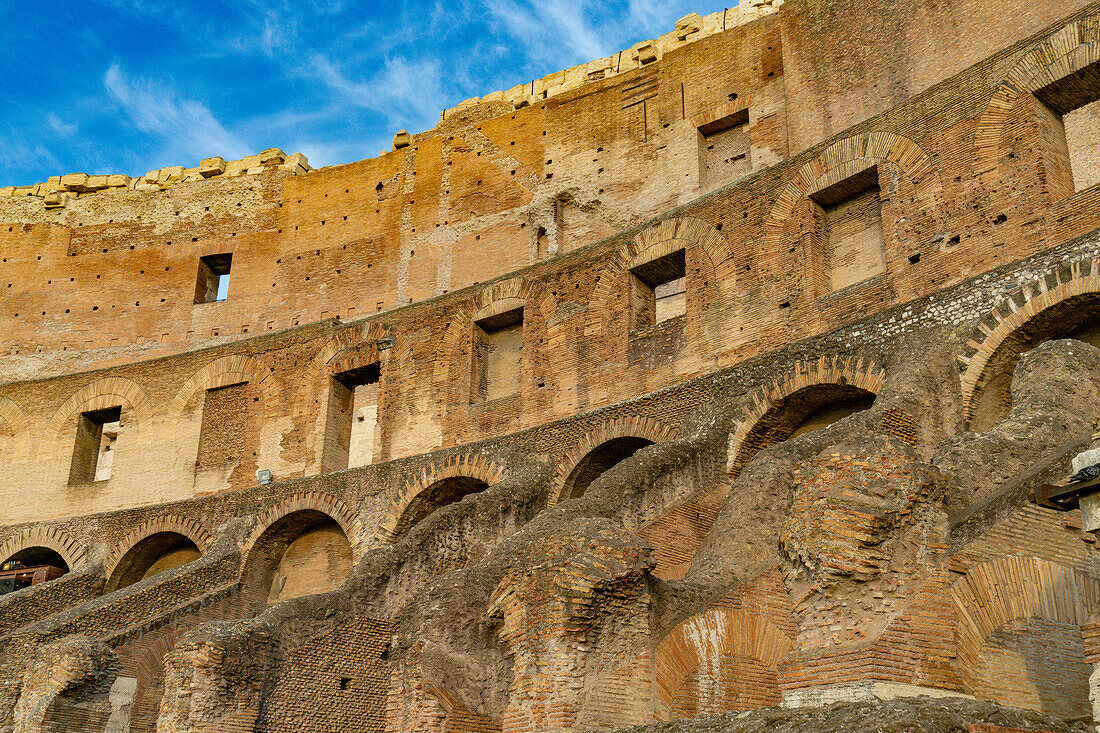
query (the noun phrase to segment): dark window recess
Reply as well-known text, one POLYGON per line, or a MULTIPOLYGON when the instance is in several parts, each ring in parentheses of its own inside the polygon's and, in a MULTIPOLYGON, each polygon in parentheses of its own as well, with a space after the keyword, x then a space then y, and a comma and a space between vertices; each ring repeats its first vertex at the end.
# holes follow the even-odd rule
POLYGON ((82 413, 78 419, 77 430, 69 478, 70 483, 85 483, 110 478, 113 465, 115 443, 121 431, 121 407, 115 407, 82 413))
POLYGON ((633 317, 632 328, 636 330, 650 327, 676 317, 684 315, 686 311, 686 266, 685 251, 681 249, 662 257, 631 269, 631 302, 633 317))
POLYGON ((815 295, 823 295, 862 281, 886 271, 886 267, 881 212, 881 203, 877 166, 873 166, 813 194, 809 197, 817 206, 818 229, 820 241, 815 243, 812 277, 815 283, 815 295))
POLYGON ((328 472, 370 464, 373 458, 376 428, 378 421, 378 395, 380 376, 380 365, 376 363, 335 374, 331 378, 322 459, 322 470, 328 472))
POLYGON ((1054 199, 1060 199, 1100 183, 1100 162, 1095 154, 1095 141, 1100 133, 1100 64, 1094 63, 1035 91, 1035 96, 1041 103, 1036 108, 1041 153, 1046 167, 1047 184, 1054 199))
POLYGON ((523 334, 523 308, 517 308, 476 322, 473 329, 473 345, 472 402, 483 402, 520 393, 520 379, 522 360, 523 334))
POLYGON ((226 300, 229 286, 232 257, 231 253, 204 256, 200 258, 195 293, 195 303, 219 302, 226 300))

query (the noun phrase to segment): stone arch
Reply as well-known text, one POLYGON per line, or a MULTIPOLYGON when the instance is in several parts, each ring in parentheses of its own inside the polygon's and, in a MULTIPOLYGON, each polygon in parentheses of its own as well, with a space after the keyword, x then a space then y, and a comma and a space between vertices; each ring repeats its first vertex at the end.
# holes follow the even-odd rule
POLYGON ((718 703, 715 709, 700 709, 697 714, 725 712, 744 708, 723 706, 726 696, 720 692, 733 681, 741 667, 761 667, 770 674, 756 674, 751 682, 753 698, 777 704, 781 701, 776 673, 777 667, 792 649, 794 642, 781 628, 765 618, 740 610, 717 608, 695 615, 680 623, 657 646, 654 659, 658 711, 661 719, 674 718, 678 694, 686 682, 694 678, 701 668, 706 670, 711 684, 717 687, 718 694, 705 695, 718 703), (733 660, 744 660, 739 665, 733 660))
POLYGON ((144 391, 140 386, 130 380, 120 377, 105 377, 85 385, 69 397, 63 405, 56 410, 47 425, 48 435, 56 435, 60 433, 64 425, 74 414, 107 408, 121 404, 132 410, 135 418, 140 421, 148 417, 151 411, 151 405, 144 391))
MULTIPOLYGON (((633 267, 679 250, 697 250, 702 254, 701 263, 708 293, 717 294, 720 280, 724 286, 732 286, 735 282, 733 272, 723 272, 720 279, 718 270, 732 261, 732 246, 727 238, 710 222, 695 217, 681 216, 663 220, 645 228, 605 259, 600 277, 589 296, 585 318, 585 339, 597 339, 608 331, 627 334, 629 317, 614 303, 617 299, 616 293, 623 288, 623 275, 633 267)), ((696 288, 694 296, 689 289, 689 298, 697 298, 701 295, 696 288)), ((612 353, 603 353, 603 358, 613 358, 612 353)))
MULTIPOLYGON (((360 523, 346 503, 339 499, 319 492, 302 492, 286 498, 264 512, 245 547, 241 572, 241 587, 255 599, 270 603, 285 599, 334 589, 344 582, 357 556, 356 550, 361 536, 360 523), (294 579, 295 588, 285 592, 284 585, 278 585, 279 575, 289 555, 293 554, 300 541, 315 544, 314 548, 298 548, 305 553, 318 549, 326 555, 327 566, 320 572, 312 572, 321 569, 307 566, 301 576, 294 579)), ((289 576, 285 574, 281 578, 285 584, 289 576)))
POLYGON ((208 531, 195 521, 181 516, 169 515, 147 521, 127 534, 113 549, 106 564, 107 592, 124 587, 120 574, 124 569, 122 565, 124 560, 133 559, 133 553, 139 549, 141 545, 156 537, 173 535, 187 540, 201 554, 205 554, 212 540, 208 531))
MULTIPOLYGON (((632 440, 641 441, 644 445, 639 444, 619 461, 646 445, 668 441, 679 437, 679 432, 652 418, 637 416, 613 418, 582 436, 573 447, 559 459, 555 472, 554 484, 548 500, 548 506, 552 506, 572 496, 570 480, 577 477, 578 468, 582 466, 582 462, 600 448, 616 441, 632 440)), ((610 464, 603 469, 610 468, 610 464)))
POLYGON ((0 564, 22 552, 35 548, 44 548, 55 552, 63 558, 70 571, 80 566, 85 560, 85 550, 82 543, 78 543, 52 527, 37 526, 24 531, 0 545, 0 564))
MULTIPOLYGON (((998 302, 996 306, 976 324, 967 343, 966 352, 957 359, 962 371, 961 384, 965 416, 968 422, 973 422, 984 392, 993 380, 1005 374, 1010 378, 1017 359, 1021 354, 1046 340, 1068 337, 1085 329, 1090 318, 1100 312, 1100 260, 1093 259, 1057 266, 1038 279, 1023 286, 998 302)), ((1008 405, 1000 405, 1002 418, 1008 405)), ((1003 392, 1009 385, 1001 384, 997 388, 1003 392)))
POLYGON ((194 396, 200 392, 243 382, 247 382, 259 389, 265 400, 271 405, 279 400, 279 387, 269 366, 254 358, 243 355, 233 355, 217 359, 207 364, 190 377, 181 387, 171 401, 169 411, 174 416, 180 415, 194 396))
POLYGON ((402 334, 391 332, 378 323, 369 323, 357 328, 349 328, 335 335, 322 346, 303 370, 303 384, 316 384, 323 375, 366 364, 380 361, 380 353, 389 350, 389 364, 406 372, 413 359, 412 349, 402 334))
POLYGON ((1082 70, 1100 60, 1100 16, 1094 15, 1072 21, 1033 46, 1016 64, 993 95, 987 108, 978 123, 974 134, 973 171, 983 185, 996 183, 1003 128, 1013 107, 1021 97, 1032 94, 1050 84, 1082 70))
MULTIPOLYGON (((1053 629, 1070 645, 1080 646, 1080 628, 1088 618, 1100 591, 1098 581, 1068 567, 1042 558, 1011 555, 996 558, 971 568, 951 586, 951 598, 955 619, 954 639, 959 668, 964 679, 979 696, 995 697, 998 691, 1006 691, 1015 680, 1004 679, 1003 669, 992 680, 982 674, 982 658, 992 638, 1002 630, 1010 629, 1017 647, 1023 647, 1022 640, 1029 633, 1035 633, 1023 623, 1031 621, 1053 629)), ((1069 689, 1069 666, 1078 665, 1077 685, 1082 699, 1077 701, 1078 715, 1089 710, 1087 695, 1089 667, 1085 662, 1083 649, 1061 650, 1068 680, 1062 680, 1069 689)), ((1039 698, 1043 711, 1054 711, 1057 703, 1073 705, 1072 701, 1039 698)), ((1016 707, 1033 707, 1018 699, 1013 701, 1016 707)))
POLYGON ((23 411, 15 401, 6 397, 0 396, 0 422, 6 422, 11 429, 14 435, 18 435, 28 428, 30 424, 23 411))
POLYGON ((458 493, 456 497, 449 492, 443 497, 437 497, 443 502, 431 507, 429 511, 457 500, 466 494, 482 490, 497 483, 503 475, 505 469, 481 454, 459 454, 449 456, 439 461, 433 461, 431 465, 407 481, 400 493, 391 503, 385 517, 378 526, 377 542, 395 543, 414 523, 428 514, 423 514, 416 518, 409 513, 418 513, 418 504, 428 498, 433 490, 441 487, 443 482, 453 482, 458 493))
POLYGON ((791 413, 792 419, 799 418, 798 423, 790 426, 792 434, 805 419, 812 416, 814 412, 839 401, 867 399, 868 394, 872 400, 878 393, 885 379, 885 371, 872 361, 851 357, 843 358, 822 356, 818 360, 799 362, 783 376, 756 389, 749 395, 749 405, 731 433, 727 469, 730 477, 736 477, 747 462, 760 450, 790 437, 781 435, 785 427, 776 423, 773 419, 792 406, 791 400, 800 400, 799 413, 791 413))
POLYGON ((779 251, 784 241, 786 224, 800 201, 811 194, 844 180, 874 164, 888 162, 893 163, 911 179, 916 180, 932 172, 934 168, 932 160, 918 144, 908 138, 887 131, 871 131, 837 141, 800 168, 781 189, 764 221, 763 251, 779 251))

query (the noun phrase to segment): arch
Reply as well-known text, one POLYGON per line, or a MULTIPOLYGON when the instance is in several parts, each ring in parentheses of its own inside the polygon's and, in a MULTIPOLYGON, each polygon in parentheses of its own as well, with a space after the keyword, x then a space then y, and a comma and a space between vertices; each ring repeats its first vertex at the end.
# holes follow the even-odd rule
POLYGON ((330 517, 338 524, 347 536, 353 547, 357 546, 362 537, 361 523, 353 510, 342 500, 321 492, 298 492, 283 499, 264 511, 257 519, 257 526, 244 546, 244 555, 250 554, 257 540, 278 521, 295 512, 311 510, 330 517))
POLYGON ((344 582, 356 558, 355 550, 360 533, 358 521, 342 501, 316 492, 295 494, 266 511, 252 536, 244 555, 241 573, 241 586, 257 600, 262 600, 268 604, 295 597, 332 590, 344 582), (316 562, 318 554, 325 556, 325 568, 317 567, 316 562))
POLYGON ((0 396, 0 422, 6 422, 11 429, 14 437, 23 432, 30 424, 19 404, 7 397, 0 396))
POLYGON ((73 415, 79 412, 87 412, 115 406, 121 404, 132 410, 137 421, 144 419, 150 414, 151 408, 148 398, 140 386, 130 380, 120 377, 105 377, 85 385, 69 397, 63 405, 56 410, 47 425, 47 434, 54 435, 60 433, 66 421, 73 415))
MULTIPOLYGON (((603 271, 589 297, 585 320, 585 338, 594 339, 607 332, 609 324, 620 320, 614 316, 621 310, 611 304, 624 279, 620 276, 636 266, 681 249, 686 251, 697 249, 703 254, 702 261, 707 288, 716 291, 718 286, 717 269, 732 260, 732 244, 711 222, 695 217, 681 216, 663 220, 645 228, 620 247, 618 252, 608 255, 603 265, 603 271)), ((735 281, 733 273, 728 273, 721 279, 724 284, 732 286, 735 281)), ((717 298, 711 298, 711 305, 717 305, 717 298)), ((610 358, 610 354, 604 353, 604 358, 610 358)))
POLYGON ((898 166, 912 181, 934 171, 933 161, 918 144, 908 138, 887 131, 873 131, 852 136, 835 142, 799 169, 779 192, 771 209, 764 219, 763 251, 778 251, 785 238, 785 228, 797 205, 803 198, 848 178, 873 164, 888 162, 898 166))
MULTIPOLYGON (((586 479, 585 475, 577 472, 592 473, 586 469, 601 469, 596 476, 646 445, 668 441, 680 437, 678 432, 654 419, 640 416, 613 418, 582 436, 573 447, 559 459, 555 472, 555 481, 548 500, 548 507, 568 498, 573 498, 578 479, 586 479), (603 446, 608 446, 607 458, 621 457, 609 463, 599 460, 602 456, 596 452, 603 446), (590 456, 594 459, 586 465, 582 465, 590 456), (622 456, 624 450, 630 451, 622 456)), ((581 493, 595 477, 591 476, 581 489, 581 493)))
POLYGON ((270 405, 279 400, 279 389, 275 378, 270 368, 261 361, 245 355, 234 355, 220 358, 209 363, 200 369, 183 384, 170 403, 169 413, 177 417, 198 392, 244 382, 248 382, 257 387, 270 405))
POLYGON ((183 545, 179 540, 183 540, 199 554, 205 554, 212 540, 210 534, 197 522, 183 517, 170 515, 149 520, 130 532, 113 549, 106 564, 107 592, 124 587, 149 576, 148 571, 152 569, 159 558, 183 545))
MULTIPOLYGON (((740 610, 717 608, 693 616, 680 623, 658 644, 654 657, 656 686, 659 708, 663 719, 670 719, 678 690, 703 667, 707 668, 712 684, 720 686, 736 670, 723 663, 731 656, 753 660, 774 673, 781 661, 788 655, 794 644, 793 640, 776 625, 763 617, 740 610)), ((778 702, 780 696, 777 681, 773 687, 765 683, 766 689, 758 691, 778 702)), ((725 710, 715 709, 698 712, 717 713, 725 710)), ((722 699, 721 694, 707 697, 722 699)))
POLYGON ((1095 15, 1072 21, 1033 46, 1016 64, 993 95, 976 128, 974 136, 973 171, 983 185, 996 183, 1003 126, 1016 103, 1022 96, 1031 94, 1052 83, 1071 75, 1100 60, 1100 16, 1095 15))
POLYGON ((413 357, 412 351, 406 339, 400 334, 386 330, 382 325, 373 322, 341 331, 326 342, 317 352, 303 371, 303 385, 314 385, 325 375, 380 361, 380 352, 388 350, 390 363, 407 373, 413 357))
POLYGON ((82 564, 85 559, 85 551, 82 544, 76 542, 53 528, 37 526, 22 532, 18 535, 9 539, 0 546, 0 564, 25 551, 36 548, 45 548, 58 554, 65 562, 69 571, 73 570, 82 564))
MULTIPOLYGON (((980 678, 981 660, 991 638, 1003 629, 1009 628, 1017 635, 1029 633, 1021 622, 1036 621, 1059 630, 1072 641, 1080 642, 1080 629, 1095 606, 1100 590, 1100 582, 1069 567, 1037 557, 1003 556, 972 567, 951 586, 951 599, 955 618, 954 639, 959 668, 965 680, 974 688, 986 687, 987 680, 980 678)), ((1077 661, 1080 665, 1078 686, 1087 692, 1088 669, 1082 651, 1077 661)), ((1008 686, 1008 680, 998 679, 986 693, 1008 686)), ((1044 710, 1058 701, 1042 700, 1044 710)), ((1087 698, 1082 706, 1087 709, 1087 698)))
POLYGON ((982 392, 990 380, 1003 373, 1010 375, 1019 356, 1045 340, 1068 337, 1085 324, 1077 322, 1090 319, 1094 306, 1100 314, 1100 259, 1078 261, 1053 268, 1042 277, 1023 286, 998 302, 994 308, 976 324, 968 341, 966 352, 957 358, 962 371, 961 384, 965 416, 968 422, 973 422, 982 392))
POLYGON ((435 509, 458 500, 469 493, 482 490, 497 483, 505 470, 486 456, 479 454, 456 454, 433 463, 414 477, 408 480, 398 496, 391 502, 385 518, 379 525, 376 537, 378 542, 394 543, 414 524, 435 509))
MULTIPOLYGON (((885 379, 885 371, 872 361, 851 357, 843 358, 823 356, 816 360, 798 363, 782 377, 756 389, 749 395, 749 405, 731 433, 727 472, 732 477, 736 477, 747 462, 764 448, 794 436, 806 421, 830 406, 846 403, 853 407, 865 406, 847 413, 851 414, 866 408, 878 393, 885 379)), ((821 417, 839 419, 845 415, 840 413, 839 417, 826 415, 821 417)))

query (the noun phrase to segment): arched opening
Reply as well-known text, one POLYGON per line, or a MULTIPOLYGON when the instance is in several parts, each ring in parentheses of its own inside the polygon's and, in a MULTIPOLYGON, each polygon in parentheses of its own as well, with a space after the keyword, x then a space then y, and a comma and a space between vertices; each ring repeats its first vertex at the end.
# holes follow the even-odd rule
POLYGON ((1006 337, 997 347, 985 365, 979 385, 971 404, 970 430, 984 432, 994 427, 1007 417, 1012 407, 1011 389, 1013 372, 1020 356, 1046 341, 1067 338, 1079 340, 1100 348, 1100 293, 1091 293, 1069 298, 1040 312, 1006 337))
POLYGON ((739 454, 738 469, 750 460, 759 451, 789 439, 827 427, 850 415, 866 410, 872 406, 876 397, 874 393, 852 385, 829 383, 809 386, 795 392, 780 400, 761 417, 746 436, 739 454))
POLYGON ((400 539, 413 527, 437 509, 459 501, 467 495, 480 492, 488 488, 488 483, 483 480, 466 476, 455 476, 442 479, 431 484, 411 499, 403 511, 393 531, 394 540, 400 539))
POLYGON ((653 444, 653 441, 645 438, 630 436, 625 436, 608 440, 590 451, 576 464, 566 479, 561 494, 561 500, 580 497, 598 477, 617 464, 630 457, 643 448, 653 444))
POLYGON ((1091 716, 1089 697, 1089 678, 1092 668, 1085 658, 1079 626, 1044 618, 1032 617, 1012 620, 997 628, 983 643, 976 656, 974 667, 970 672, 973 694, 978 698, 991 700, 1010 707, 1037 710, 1059 719, 1091 716))
POLYGON ((8 593, 60 577, 69 571, 68 565, 62 556, 56 551, 46 547, 37 546, 24 549, 12 555, 0 563, 0 594, 8 593))
POLYGON ((201 553, 193 541, 180 533, 172 532, 158 532, 136 543, 122 558, 113 571, 106 587, 107 592, 117 590, 183 565, 201 557, 201 553))
POLYGON ((342 585, 350 572, 352 561, 352 549, 345 532, 337 522, 322 512, 308 509, 291 513, 276 521, 264 531, 251 548, 242 577, 244 588, 258 600, 269 605, 288 599, 330 591, 342 585))

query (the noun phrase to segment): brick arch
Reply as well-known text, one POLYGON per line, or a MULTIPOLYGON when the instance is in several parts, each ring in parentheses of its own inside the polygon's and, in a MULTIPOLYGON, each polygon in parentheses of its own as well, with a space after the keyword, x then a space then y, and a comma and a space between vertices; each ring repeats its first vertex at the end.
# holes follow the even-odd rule
MULTIPOLYGON (((584 330, 585 338, 595 340, 607 332, 609 325, 608 315, 620 312, 613 304, 615 289, 621 286, 621 275, 634 267, 680 249, 688 250, 698 248, 704 255, 704 266, 710 272, 706 277, 709 291, 718 293, 719 281, 725 286, 732 286, 734 282, 733 272, 724 272, 722 278, 718 277, 719 268, 733 261, 733 246, 714 225, 705 220, 686 215, 663 220, 645 228, 604 260, 599 279, 588 298, 584 330)), ((605 353, 603 358, 610 358, 610 354, 605 353)))
POLYGON ((196 521, 177 515, 167 515, 146 521, 130 532, 112 549, 105 566, 106 570, 105 574, 109 579, 120 562, 130 550, 145 539, 155 534, 168 532, 182 535, 194 543, 201 553, 205 554, 213 539, 206 529, 196 521))
POLYGON ((331 495, 320 492, 298 492, 284 498, 266 509, 258 516, 256 527, 243 547, 242 557, 247 563, 253 547, 265 532, 281 519, 297 512, 310 510, 326 515, 340 526, 348 540, 354 554, 363 536, 361 522, 352 508, 344 501, 331 495))
POLYGON ((434 462, 407 481, 397 497, 392 500, 385 517, 380 523, 376 535, 376 541, 382 543, 392 543, 399 538, 398 533, 404 514, 414 499, 440 481, 450 478, 466 478, 481 481, 490 486, 498 482, 504 474, 504 468, 495 462, 481 454, 456 454, 434 462))
POLYGON ((76 413, 96 410, 114 406, 121 403, 133 410, 136 419, 142 420, 149 416, 152 407, 144 391, 140 386, 130 380, 120 377, 105 377, 86 384, 69 397, 63 405, 56 410, 47 425, 47 432, 51 435, 59 433, 66 421, 76 413))
POLYGON ((798 362, 782 376, 753 390, 748 397, 749 403, 731 434, 727 471, 731 477, 735 477, 749 460, 757 453, 756 448, 748 438, 769 413, 779 407, 784 399, 810 387, 833 385, 853 388, 877 395, 885 379, 885 371, 873 361, 850 357, 822 357, 817 360, 798 362))
POLYGON ((1033 282, 1024 285, 1002 300, 976 324, 968 340, 965 354, 956 357, 962 373, 961 384, 965 416, 968 421, 974 417, 977 397, 992 375, 990 363, 1001 347, 1019 330, 1040 314, 1075 297, 1100 294, 1100 259, 1075 261, 1067 266, 1057 266, 1033 282))
POLYGON ((352 368, 379 361, 379 341, 392 340, 390 348, 390 363, 404 370, 408 369, 408 362, 413 361, 413 354, 410 346, 402 334, 390 332, 378 323, 368 323, 359 328, 350 328, 335 335, 322 346, 303 370, 303 383, 314 384, 324 375, 343 370, 343 360, 353 352, 358 352, 362 359, 361 363, 348 366, 352 368))
POLYGON ((916 143, 908 138, 887 131, 872 131, 846 138, 834 143, 799 169, 780 191, 764 221, 763 251, 777 251, 784 240, 786 225, 800 201, 811 194, 844 180, 875 163, 889 162, 895 164, 911 179, 917 179, 933 171, 933 162, 927 153, 916 143))
POLYGON ((9 398, 0 396, 0 421, 6 422, 11 429, 14 435, 18 435, 30 425, 29 421, 20 406, 13 400, 9 398))
POLYGON ((259 388, 265 399, 271 404, 279 400, 279 389, 271 369, 261 361, 245 355, 234 355, 220 358, 209 363, 200 369, 183 384, 171 401, 169 411, 173 415, 179 415, 196 394, 202 391, 244 382, 248 382, 259 388))
POLYGON ((1088 577, 1070 567, 1040 558, 1011 555, 997 558, 971 568, 951 586, 951 598, 955 619, 955 646, 960 670, 966 675, 976 668, 977 659, 986 640, 1000 628, 1013 621, 1034 618, 1078 628, 1087 620, 1100 592, 1096 579, 1088 577))
POLYGON ((654 443, 658 443, 679 438, 679 432, 652 418, 639 416, 615 417, 583 435, 571 449, 559 459, 555 472, 554 484, 547 502, 548 508, 560 502, 569 477, 580 462, 592 451, 609 441, 621 438, 642 438, 654 443))
POLYGON ((1100 60, 1100 14, 1072 21, 1037 43, 1019 60, 993 95, 987 108, 979 121, 974 134, 973 172, 984 185, 996 183, 1003 128, 1011 111, 1019 99, 1072 74, 1100 60))
POLYGON ((37 526, 26 530, 6 541, 0 548, 0 564, 17 553, 30 548, 39 547, 47 548, 56 552, 65 560, 70 572, 85 561, 85 549, 84 545, 73 540, 52 527, 37 526))
MULTIPOLYGON (((754 659, 767 668, 775 670, 792 649, 794 642, 779 626, 760 616, 739 610, 717 608, 695 615, 681 622, 658 645, 654 656, 657 698, 662 717, 667 720, 677 691, 685 681, 703 665, 716 665, 722 657, 728 654, 754 659)), ((779 693, 777 684, 774 693, 778 699, 779 693)))
POLYGON ((470 334, 472 321, 495 313, 502 313, 515 307, 526 306, 535 284, 524 278, 510 278, 489 284, 479 290, 471 300, 459 305, 447 315, 451 319, 439 343, 438 354, 442 357, 434 360, 432 382, 433 390, 438 397, 446 398, 453 385, 466 383, 465 379, 453 374, 457 368, 461 373, 462 365, 456 364, 457 354, 470 334))

